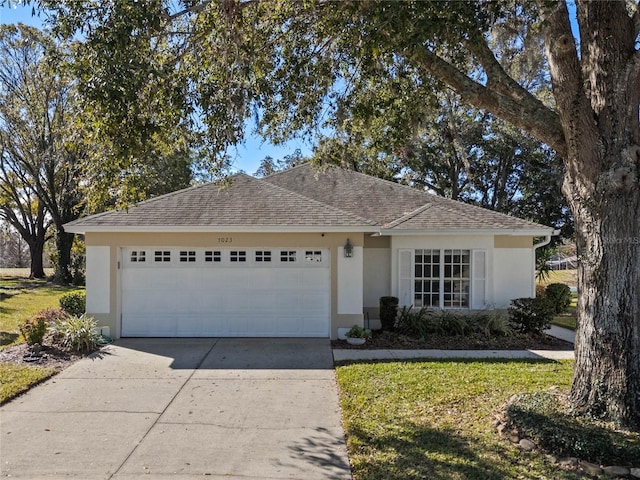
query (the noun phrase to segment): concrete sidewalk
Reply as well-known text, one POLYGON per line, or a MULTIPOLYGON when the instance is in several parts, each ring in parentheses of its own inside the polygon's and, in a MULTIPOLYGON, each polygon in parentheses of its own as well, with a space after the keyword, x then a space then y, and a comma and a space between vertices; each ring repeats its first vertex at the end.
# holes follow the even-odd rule
POLYGON ((118 341, 92 357, 81 360, 50 380, 0 408, 0 477, 42 479, 65 477, 88 479, 193 479, 197 478, 292 479, 351 479, 351 474, 343 431, 329 339, 130 339, 118 341))

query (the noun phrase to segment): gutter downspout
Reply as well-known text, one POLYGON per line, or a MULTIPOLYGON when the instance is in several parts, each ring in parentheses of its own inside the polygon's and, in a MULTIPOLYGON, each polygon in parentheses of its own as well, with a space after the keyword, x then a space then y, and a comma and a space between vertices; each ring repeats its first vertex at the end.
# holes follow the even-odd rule
POLYGON ((533 251, 534 253, 532 261, 533 265, 532 271, 534 276, 533 280, 532 289, 532 298, 536 297, 535 279, 536 263, 536 249, 540 248, 549 244, 552 236, 556 236, 560 234, 560 230, 553 230, 551 234, 545 236, 542 241, 533 245, 533 251))

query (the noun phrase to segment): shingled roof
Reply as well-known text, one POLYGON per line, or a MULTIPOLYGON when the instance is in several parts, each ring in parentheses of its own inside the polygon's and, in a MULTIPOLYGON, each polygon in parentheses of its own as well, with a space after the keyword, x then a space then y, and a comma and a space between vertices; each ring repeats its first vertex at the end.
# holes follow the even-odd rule
POLYGON ((404 231, 483 230, 528 231, 553 230, 546 226, 479 207, 448 199, 420 190, 353 171, 335 167, 320 171, 314 171, 307 163, 298 167, 273 174, 263 180, 322 202, 362 216, 373 221, 384 230, 404 231))
POLYGON ((287 231, 344 230, 386 233, 440 232, 480 230, 516 234, 550 234, 552 229, 542 225, 441 197, 409 187, 341 168, 330 168, 319 173, 306 164, 259 179, 239 173, 229 178, 229 186, 222 188, 214 183, 193 187, 148 200, 124 210, 115 210, 83 218, 65 225, 67 231, 81 233, 88 231, 128 231, 191 230, 196 231, 221 229, 287 231))
POLYGON ((80 231, 93 227, 115 227, 115 229, 132 230, 153 227, 250 227, 342 227, 371 229, 375 222, 277 186, 243 174, 237 174, 229 178, 229 185, 223 188, 214 183, 189 188, 151 199, 140 203, 125 210, 115 210, 83 218, 70 223, 64 227, 69 231, 80 231))

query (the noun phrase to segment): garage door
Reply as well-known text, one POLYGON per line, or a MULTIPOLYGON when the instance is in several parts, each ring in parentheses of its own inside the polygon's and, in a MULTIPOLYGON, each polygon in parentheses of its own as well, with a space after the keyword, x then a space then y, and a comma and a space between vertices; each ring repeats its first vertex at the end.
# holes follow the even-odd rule
POLYGON ((134 248, 123 248, 122 279, 122 336, 149 337, 204 337, 227 336, 258 337, 328 337, 330 320, 330 272, 329 251, 324 249, 258 248, 247 249, 221 248, 134 248))

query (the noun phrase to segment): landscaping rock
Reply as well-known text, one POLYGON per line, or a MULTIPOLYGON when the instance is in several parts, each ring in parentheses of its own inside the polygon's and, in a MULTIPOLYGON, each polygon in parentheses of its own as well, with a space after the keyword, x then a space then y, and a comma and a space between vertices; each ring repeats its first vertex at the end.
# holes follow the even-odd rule
POLYGON ((630 474, 630 470, 628 467, 614 466, 606 466, 608 467, 603 467, 603 470, 606 475, 613 477, 622 476, 622 477, 626 476, 630 474))
POLYGON ((630 471, 630 475, 634 478, 639 478, 640 480, 640 468, 631 468, 630 471))
POLYGON ((574 467, 578 466, 578 459, 575 457, 567 457, 569 458, 564 458, 559 460, 560 467, 561 466, 565 468, 574 467))
POLYGON ((531 451, 535 450, 536 446, 534 442, 529 439, 524 438, 519 441, 518 445, 522 450, 527 451, 531 451))
POLYGON ((520 440, 520 438, 519 436, 514 434, 510 434, 509 438, 510 442, 515 444, 519 444, 520 440))
POLYGON ((580 466, 583 471, 589 475, 594 476, 600 475, 602 472, 602 468, 597 464, 585 461, 581 461, 580 466))

